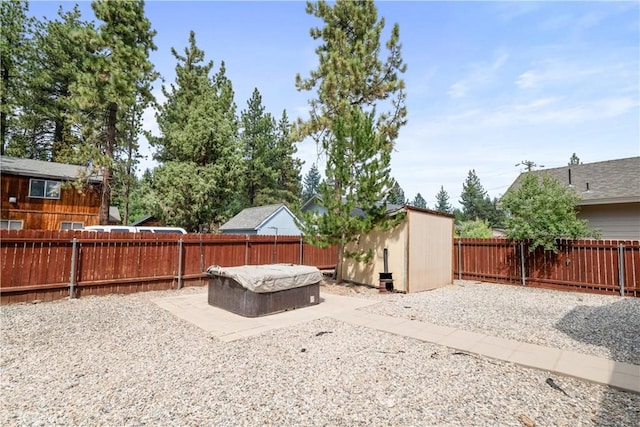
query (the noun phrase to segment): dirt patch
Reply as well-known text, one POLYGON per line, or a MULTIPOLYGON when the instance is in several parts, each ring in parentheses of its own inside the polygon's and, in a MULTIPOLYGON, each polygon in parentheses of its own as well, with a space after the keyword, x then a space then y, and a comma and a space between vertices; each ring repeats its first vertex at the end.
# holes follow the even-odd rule
POLYGON ((354 284, 350 283, 346 283, 336 284, 334 279, 329 278, 325 278, 320 284, 320 288, 321 292, 325 292, 333 294, 341 295, 368 294, 378 294, 379 292, 378 288, 367 286, 354 284))

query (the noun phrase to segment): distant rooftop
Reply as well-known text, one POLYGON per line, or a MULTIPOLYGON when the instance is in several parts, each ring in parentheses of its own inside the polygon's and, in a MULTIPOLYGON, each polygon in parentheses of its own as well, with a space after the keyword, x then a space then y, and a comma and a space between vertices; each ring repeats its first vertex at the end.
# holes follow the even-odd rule
POLYGON ((256 229, 265 221, 277 212, 282 207, 286 208, 285 204, 275 204, 271 205, 247 208, 243 210, 218 229, 223 230, 252 230, 256 229))

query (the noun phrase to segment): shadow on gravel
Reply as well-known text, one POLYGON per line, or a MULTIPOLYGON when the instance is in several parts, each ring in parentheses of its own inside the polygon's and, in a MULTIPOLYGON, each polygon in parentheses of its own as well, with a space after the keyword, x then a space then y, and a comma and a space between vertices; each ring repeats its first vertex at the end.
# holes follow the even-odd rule
MULTIPOLYGON (((640 365, 640 316, 639 301, 629 298, 622 298, 614 303, 606 306, 580 306, 573 309, 555 324, 555 328, 578 341, 607 348, 610 353, 610 358, 616 361, 640 365)), ((640 419, 640 408, 629 408, 627 403, 617 398, 620 392, 610 388, 603 396, 597 417, 594 421, 595 425, 619 425, 620 417, 626 414, 626 419, 640 419), (636 411, 631 414, 627 411, 636 411)))

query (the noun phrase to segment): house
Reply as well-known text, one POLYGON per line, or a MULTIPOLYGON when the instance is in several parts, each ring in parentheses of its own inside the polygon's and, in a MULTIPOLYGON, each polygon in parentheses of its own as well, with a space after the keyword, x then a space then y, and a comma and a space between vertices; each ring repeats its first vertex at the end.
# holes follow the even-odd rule
POLYGON ((390 230, 375 229, 362 237, 358 241, 345 246, 347 251, 372 251, 374 257, 368 262, 361 262, 348 258, 343 261, 343 276, 346 280, 356 283, 378 286, 382 277, 379 273, 391 273, 394 290, 409 293, 424 291, 452 284, 452 261, 454 222, 454 216, 430 210, 408 206, 401 206, 387 212, 392 216, 397 217, 398 224, 390 230))
MULTIPOLYGON (((81 166, 4 156, 0 156, 0 229, 25 229, 54 230, 77 229, 86 226, 99 224, 99 216, 102 178, 94 174, 87 175, 87 169, 81 166), (71 183, 77 180, 85 175, 83 191, 78 191, 71 183)), ((121 218, 116 207, 110 207, 110 223, 119 223, 121 218)))
POLYGON ((301 235, 302 233, 297 224, 298 218, 283 204, 275 204, 264 206, 247 208, 242 211, 220 227, 219 231, 223 234, 271 235, 301 235))
MULTIPOLYGON (((308 200, 301 206, 300 211, 304 214, 311 212, 315 213, 318 215, 322 215, 326 214, 327 210, 323 205, 321 196, 316 194, 308 200)), ((395 211, 403 206, 388 203, 386 206, 386 213, 388 214, 395 211)), ((364 210, 356 206, 351 212, 351 216, 357 216, 361 217, 365 216, 364 210)), ((346 198, 342 197, 343 204, 346 200, 346 198)))
MULTIPOLYGON (((590 228, 601 230, 601 239, 634 240, 640 240, 640 157, 619 159, 526 172, 535 174, 539 176, 549 175, 555 178, 565 185, 574 189, 582 199, 578 202, 578 218, 587 220, 590 228)), ((510 188, 517 188, 524 173, 515 180, 510 188)))
POLYGON ((131 223, 130 226, 164 226, 165 224, 154 216, 152 215, 147 215, 134 222, 131 223))

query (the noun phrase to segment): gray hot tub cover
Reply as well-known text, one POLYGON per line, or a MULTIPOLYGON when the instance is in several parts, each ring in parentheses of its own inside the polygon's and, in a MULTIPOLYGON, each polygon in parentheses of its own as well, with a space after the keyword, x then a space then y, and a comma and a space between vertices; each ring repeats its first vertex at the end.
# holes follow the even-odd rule
POLYGON ((248 265, 236 267, 223 267, 212 265, 207 269, 207 273, 212 276, 225 277, 234 280, 246 289, 256 293, 267 293, 311 285, 322 281, 322 274, 316 267, 290 264, 270 264, 268 265, 248 265))

